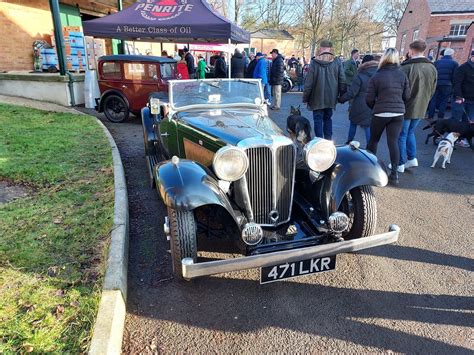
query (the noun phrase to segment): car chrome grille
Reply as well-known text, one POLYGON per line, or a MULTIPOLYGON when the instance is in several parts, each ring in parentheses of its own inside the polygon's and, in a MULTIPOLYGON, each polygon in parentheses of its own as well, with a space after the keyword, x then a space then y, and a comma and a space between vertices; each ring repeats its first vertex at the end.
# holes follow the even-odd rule
POLYGON ((295 149, 293 145, 278 146, 274 152, 270 147, 257 147, 247 148, 246 152, 249 159, 249 167, 246 173, 246 177, 250 201, 254 216, 254 220, 257 224, 274 226, 287 221, 290 217, 293 191, 295 156, 295 149))

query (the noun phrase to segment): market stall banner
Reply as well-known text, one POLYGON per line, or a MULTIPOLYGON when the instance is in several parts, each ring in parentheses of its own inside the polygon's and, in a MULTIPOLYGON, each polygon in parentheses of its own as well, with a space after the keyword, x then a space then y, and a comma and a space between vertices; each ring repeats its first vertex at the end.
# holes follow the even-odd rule
POLYGON ((127 8, 117 13, 100 18, 83 22, 83 26, 85 35, 103 38, 112 38, 130 40, 157 41, 182 42, 200 42, 225 43, 230 39, 232 43, 250 43, 250 34, 213 10, 205 0, 140 0, 127 8))

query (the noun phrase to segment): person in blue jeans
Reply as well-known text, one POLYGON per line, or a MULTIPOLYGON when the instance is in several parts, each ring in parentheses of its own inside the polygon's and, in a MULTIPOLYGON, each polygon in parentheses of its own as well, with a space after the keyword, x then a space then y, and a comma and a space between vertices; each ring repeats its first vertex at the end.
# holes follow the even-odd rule
POLYGON ((332 127, 332 116, 333 110, 336 106, 338 97, 346 91, 346 84, 344 70, 341 63, 332 52, 332 42, 328 40, 322 40, 320 43, 319 54, 311 62, 304 84, 303 98, 302 102, 307 104, 309 110, 313 111, 314 126, 315 136, 331 140, 333 132, 332 127))
POLYGON ((459 65, 452 57, 454 50, 450 48, 444 50, 444 56, 435 62, 434 64, 438 74, 437 84, 435 93, 429 104, 428 111, 428 119, 431 120, 434 118, 436 108, 438 108, 438 118, 444 118, 445 112, 449 98, 453 93, 453 83, 454 73, 459 65))
POLYGON ((372 76, 377 72, 378 66, 378 61, 371 55, 365 55, 360 66, 358 68, 358 73, 353 79, 351 85, 345 94, 340 97, 338 101, 341 103, 352 100, 352 105, 350 106, 349 115, 350 124, 347 141, 347 144, 354 139, 358 125, 364 130, 367 144, 370 139, 370 128, 372 117, 372 110, 368 107, 365 99, 367 93, 368 83, 372 76))
POLYGON ((268 81, 268 77, 267 72, 268 74, 267 65, 267 61, 264 57, 264 55, 260 52, 259 51, 256 55, 256 59, 257 63, 255 66, 253 73, 253 78, 257 79, 261 79, 261 82, 264 89, 264 98, 268 104, 269 101, 271 96, 270 91, 270 87, 268 81))
POLYGON ((415 40, 409 46, 409 51, 410 59, 402 63, 401 70, 405 73, 409 80, 411 94, 406 104, 405 118, 403 122, 402 129, 399 135, 398 143, 399 149, 399 163, 397 169, 398 172, 403 173, 406 168, 418 167, 418 163, 416 151, 416 143, 415 130, 427 111, 428 105, 436 89, 438 73, 435 67, 424 55, 427 46, 425 40, 415 40))

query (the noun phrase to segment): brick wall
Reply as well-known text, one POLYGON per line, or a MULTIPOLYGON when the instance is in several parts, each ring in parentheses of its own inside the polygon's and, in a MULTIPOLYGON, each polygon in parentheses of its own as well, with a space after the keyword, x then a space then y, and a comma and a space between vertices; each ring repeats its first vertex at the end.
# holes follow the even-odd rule
POLYGON ((465 41, 461 59, 461 62, 465 62, 470 56, 471 51, 474 50, 474 22, 470 27, 466 36, 466 40, 465 41))
POLYGON ((429 31, 430 15, 431 11, 426 0, 410 0, 404 13, 397 32, 396 48, 401 51, 400 55, 405 55, 408 50, 408 46, 413 40, 413 33, 415 30, 419 30, 418 39, 426 39, 429 31), (404 48, 401 48, 403 34, 406 34, 406 38, 404 48))
MULTIPOLYGON (((25 70, 33 70, 33 54, 32 45, 35 39, 40 39, 50 41, 50 35, 53 30, 53 23, 48 0, 0 0, 0 71, 25 70)), ((98 15, 105 14, 116 9, 117 0, 104 0, 97 2, 86 0, 62 0, 61 3, 74 6, 78 5, 82 9, 87 9, 90 13, 94 13, 98 15)), ((125 0, 124 8, 133 3, 133 0, 125 0)))
POLYGON ((39 39, 48 39, 53 27, 52 23, 52 19, 47 0, 23 0, 17 1, 0 2, 0 54, 0 71, 5 70, 33 70, 33 54, 32 45, 34 40, 39 39))
MULTIPOLYGON (((415 30, 419 30, 418 38, 426 40, 428 47, 424 55, 432 55, 436 57, 438 46, 437 40, 449 35, 451 24, 452 21, 467 20, 466 22, 471 22, 474 18, 474 14, 469 14, 431 15, 430 9, 426 0, 410 0, 408 4, 398 29, 397 36, 396 48, 401 51, 402 37, 406 33, 406 40, 401 55, 405 55, 408 50, 408 46, 413 40, 413 34, 415 30)), ((465 41, 455 41, 451 42, 443 42, 440 49, 449 47, 455 50, 454 58, 461 62, 465 61, 464 49, 465 45, 465 41)))
MULTIPOLYGON (((430 20, 429 31, 427 39, 428 47, 428 51, 433 49, 433 53, 436 54, 436 49, 438 45, 437 38, 449 36, 452 21, 465 20, 470 23, 473 18, 474 20, 474 15, 453 15, 439 16, 437 15, 431 16, 430 20)), ((454 59, 460 62, 464 62, 465 58, 463 55, 465 41, 453 41, 451 42, 444 42, 441 44, 441 48, 445 48, 449 47, 455 50, 454 59)))

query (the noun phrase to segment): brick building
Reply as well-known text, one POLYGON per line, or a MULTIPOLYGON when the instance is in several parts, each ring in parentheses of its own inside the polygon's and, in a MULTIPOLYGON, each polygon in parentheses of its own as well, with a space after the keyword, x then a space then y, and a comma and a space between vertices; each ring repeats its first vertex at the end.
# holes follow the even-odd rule
MULTIPOLYGON (((53 30, 53 22, 48 0, 0 0, 0 53, 0 71, 23 70, 33 70, 33 42, 39 38, 50 42, 50 36, 53 30)), ((118 0, 103 0, 99 1, 81 0, 60 0, 61 21, 63 26, 82 26, 82 21, 104 16, 117 11, 118 0)), ((123 0, 123 7, 131 5, 135 0, 123 0)), ((110 40, 107 45, 113 46, 110 40)))
POLYGON ((470 51, 474 46, 472 33, 474 28, 471 24, 474 20, 474 0, 409 0, 398 29, 396 47, 403 56, 407 52, 409 44, 414 40, 418 39, 422 39, 426 40, 428 47, 425 55, 437 58, 440 50, 449 47, 455 50, 454 58, 460 62, 465 62, 470 51))

